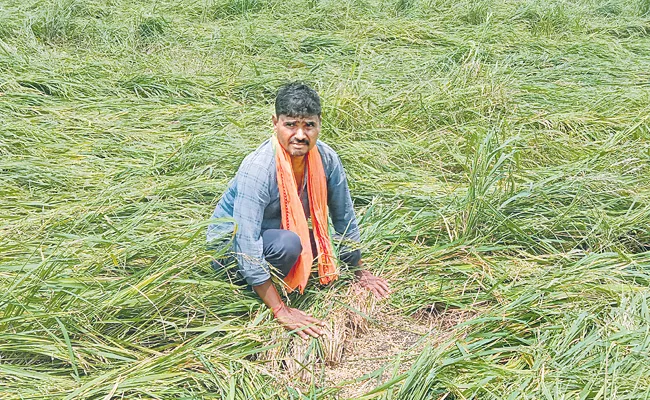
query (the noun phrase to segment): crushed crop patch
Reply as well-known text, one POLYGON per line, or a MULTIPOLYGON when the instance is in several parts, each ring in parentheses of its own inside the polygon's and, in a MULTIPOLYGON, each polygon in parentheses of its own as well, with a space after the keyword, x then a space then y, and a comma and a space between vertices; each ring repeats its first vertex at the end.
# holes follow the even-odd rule
POLYGON ((411 316, 404 315, 383 302, 376 300, 373 295, 357 285, 352 285, 344 298, 347 305, 331 312, 326 320, 328 324, 328 336, 317 340, 305 341, 294 335, 287 337, 286 333, 280 331, 270 342, 281 340, 283 344, 268 351, 262 358, 270 363, 269 370, 283 382, 296 385, 296 377, 305 385, 313 384, 340 389, 338 395, 342 398, 356 398, 388 380, 393 376, 407 371, 426 345, 436 345, 449 339, 455 334, 457 325, 476 316, 476 312, 457 309, 450 309, 433 313, 423 310, 411 316))

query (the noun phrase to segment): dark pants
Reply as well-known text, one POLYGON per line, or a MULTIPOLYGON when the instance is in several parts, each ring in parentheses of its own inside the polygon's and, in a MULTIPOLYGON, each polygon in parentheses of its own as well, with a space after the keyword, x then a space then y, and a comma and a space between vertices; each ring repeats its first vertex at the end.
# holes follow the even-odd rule
MULTIPOLYGON (((298 235, 292 231, 279 229, 269 229, 264 232, 262 236, 263 242, 263 252, 265 260, 277 269, 282 278, 288 274, 302 252, 302 247, 300 239, 298 235)), ((360 250, 349 250, 342 247, 339 257, 341 261, 349 265, 358 266, 361 256, 360 250)), ((310 232, 312 251, 316 256, 317 248, 313 234, 310 232)))
MULTIPOLYGON (((279 276, 284 277, 288 274, 302 252, 302 245, 299 236, 292 231, 279 229, 268 229, 262 233, 264 259, 276 269, 279 276)), ((361 250, 348 250, 345 246, 341 246, 339 258, 342 262, 348 265, 355 266, 359 264, 361 257, 361 250)), ((213 267, 218 270, 229 264, 235 262, 235 257, 231 255, 212 263, 213 267)), ((310 231, 312 251, 315 256, 317 249, 313 235, 310 231)), ((245 283, 238 274, 237 283, 245 283)), ((341 237, 334 237, 335 241, 341 237)))

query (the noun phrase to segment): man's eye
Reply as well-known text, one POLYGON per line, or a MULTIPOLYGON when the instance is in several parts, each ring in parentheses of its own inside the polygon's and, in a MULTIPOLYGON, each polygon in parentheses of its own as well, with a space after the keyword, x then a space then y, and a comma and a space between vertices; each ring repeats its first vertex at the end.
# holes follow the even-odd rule
POLYGON ((310 122, 306 124, 308 127, 315 127, 315 123, 311 122, 310 122))
POLYGON ((295 123, 293 122, 287 122, 286 121, 285 126, 291 127, 295 126, 295 123))

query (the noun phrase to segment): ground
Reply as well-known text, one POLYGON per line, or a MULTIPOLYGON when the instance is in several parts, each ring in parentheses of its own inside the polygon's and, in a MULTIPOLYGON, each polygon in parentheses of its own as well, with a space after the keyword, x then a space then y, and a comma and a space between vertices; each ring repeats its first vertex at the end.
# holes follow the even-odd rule
POLYGON ((366 331, 357 332, 344 340, 344 350, 340 361, 331 365, 325 372, 327 382, 342 389, 339 395, 343 398, 357 398, 376 387, 387 382, 392 375, 404 373, 408 370, 426 344, 435 346, 449 339, 456 326, 469 318, 469 313, 452 310, 437 315, 421 314, 417 318, 404 316, 399 313, 392 313, 388 310, 382 310, 372 315, 373 320, 368 326, 366 331), (400 368, 393 372, 389 367, 397 361, 400 368), (388 367, 388 371, 372 374, 383 367, 388 367))
POLYGON ((650 90, 650 0, 110 0, 0 0, 0 399, 333 399, 360 394, 379 399, 650 399, 650 90), (384 316, 349 297, 353 274, 345 269, 331 286, 309 285, 304 295, 287 294, 286 301, 318 317, 348 321, 331 326, 334 340, 295 346, 255 295, 227 281, 209 266, 218 254, 206 248, 205 235, 211 213, 243 158, 270 136, 274 96, 280 84, 304 79, 320 93, 323 106, 322 140, 337 152, 345 167, 360 228, 364 266, 388 280, 395 292, 380 308, 384 316), (396 330, 406 321, 431 334, 412 347, 416 334, 396 330), (431 328, 421 315, 434 312, 430 318, 452 322, 431 328), (365 323, 369 330, 360 335, 349 333, 365 323), (382 366, 387 368, 366 379, 359 377, 382 366))

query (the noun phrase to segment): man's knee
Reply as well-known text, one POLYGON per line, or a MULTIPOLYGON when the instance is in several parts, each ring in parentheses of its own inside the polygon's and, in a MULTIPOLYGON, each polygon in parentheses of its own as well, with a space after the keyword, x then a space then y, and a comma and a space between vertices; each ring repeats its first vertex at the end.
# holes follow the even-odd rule
POLYGON ((286 275, 296 262, 300 256, 302 252, 302 244, 298 235, 293 232, 287 231, 288 233, 283 240, 283 258, 285 261, 285 269, 284 274, 286 275))
POLYGON ((293 266, 302 252, 302 245, 299 236, 293 232, 286 230, 278 230, 274 229, 265 231, 262 236, 264 245, 264 258, 273 266, 280 269, 285 276, 293 266))

